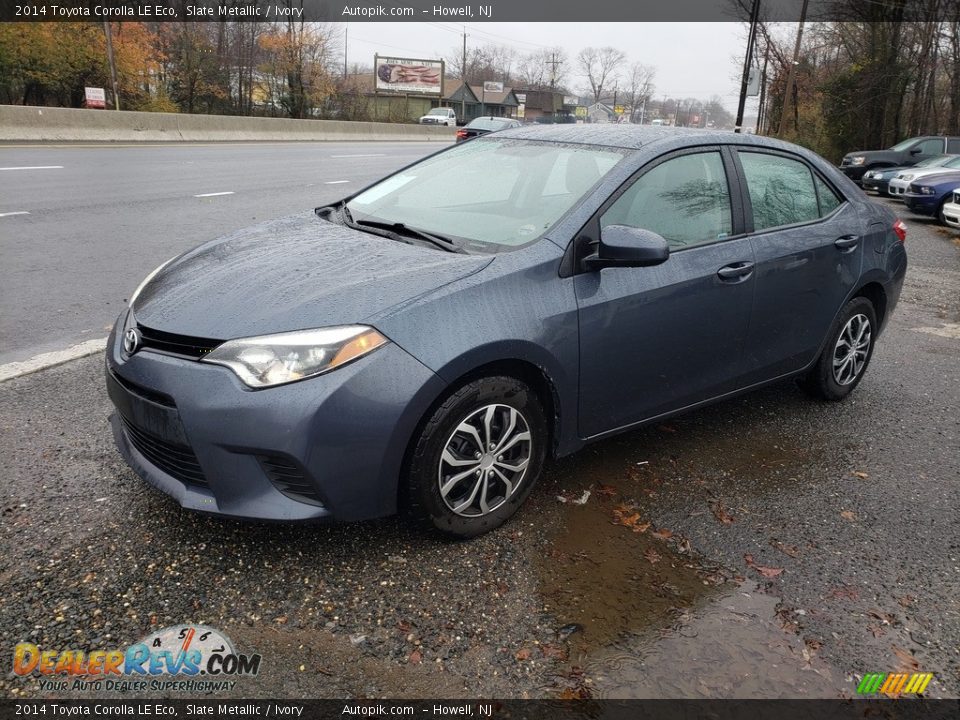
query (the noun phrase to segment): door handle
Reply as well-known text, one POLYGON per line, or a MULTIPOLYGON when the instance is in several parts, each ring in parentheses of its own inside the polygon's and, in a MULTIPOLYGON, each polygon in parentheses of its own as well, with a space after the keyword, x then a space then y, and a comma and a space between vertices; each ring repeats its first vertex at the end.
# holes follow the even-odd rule
POLYGON ((834 244, 838 249, 845 250, 849 250, 855 248, 858 244, 860 240, 860 236, 856 235, 845 235, 837 239, 834 244))
POLYGON ((717 271, 717 275, 723 280, 735 280, 746 277, 752 273, 754 268, 754 262, 743 261, 722 267, 717 271))

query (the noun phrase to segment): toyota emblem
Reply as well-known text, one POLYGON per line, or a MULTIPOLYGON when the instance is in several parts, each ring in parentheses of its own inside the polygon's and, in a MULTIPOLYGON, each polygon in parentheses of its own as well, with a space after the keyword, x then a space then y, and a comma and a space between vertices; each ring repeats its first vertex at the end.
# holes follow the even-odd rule
POLYGON ((128 356, 134 354, 139 348, 141 344, 141 333, 135 328, 131 328, 124 333, 123 342, 123 347, 125 352, 128 356))

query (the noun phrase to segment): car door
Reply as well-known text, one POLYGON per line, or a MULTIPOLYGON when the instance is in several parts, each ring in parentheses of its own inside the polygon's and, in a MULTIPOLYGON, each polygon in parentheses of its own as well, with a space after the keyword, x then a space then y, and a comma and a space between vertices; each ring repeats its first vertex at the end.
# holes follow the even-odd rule
POLYGON ((732 201, 730 187, 732 168, 718 147, 701 147, 668 154, 647 165, 603 205, 580 237, 598 238, 602 227, 613 224, 643 228, 663 235, 672 250, 669 258, 657 267, 611 268, 576 275, 575 288, 578 305, 581 349, 579 427, 581 437, 592 437, 715 396, 732 387, 741 371, 742 352, 752 306, 754 254, 748 237, 735 235, 741 228, 740 204, 732 201))
POLYGON ((740 147, 736 153, 745 188, 744 199, 746 220, 756 260, 756 300, 744 358, 748 373, 746 380, 750 383, 766 380, 801 369, 814 359, 836 314, 859 278, 865 237, 857 209, 803 159, 788 153, 756 147, 740 147))
POLYGON ((945 138, 937 137, 923 139, 917 143, 910 149, 909 154, 910 162, 914 164, 923 160, 943 154, 945 147, 945 138))

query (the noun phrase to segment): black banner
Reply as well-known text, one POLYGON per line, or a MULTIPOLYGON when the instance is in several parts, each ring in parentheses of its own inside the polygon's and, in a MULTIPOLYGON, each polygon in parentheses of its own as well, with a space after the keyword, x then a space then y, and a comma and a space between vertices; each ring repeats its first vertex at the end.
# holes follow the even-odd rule
MULTIPOLYGON (((154 22, 212 21, 271 22, 419 22, 442 21, 457 23, 484 22, 583 22, 732 21, 747 20, 753 0, 666 0, 630 2, 623 0, 393 0, 38 0, 0 0, 0 22, 19 22, 147 21, 154 22)), ((899 12, 905 22, 922 9, 923 3, 900 0, 879 3, 875 0, 808 0, 807 21, 872 20, 880 8, 886 11, 882 19, 889 20, 891 11, 899 12)), ((804 0, 760 0, 760 19, 768 21, 798 21, 804 0)), ((943 21, 955 19, 959 10, 956 4, 942 9, 943 21)))
POLYGON ((0 720, 19 718, 63 718, 95 716, 113 718, 381 718, 456 718, 512 720, 595 719, 614 720, 827 720, 954 720, 960 716, 960 700, 889 699, 885 700, 469 700, 202 700, 0 700, 0 720))

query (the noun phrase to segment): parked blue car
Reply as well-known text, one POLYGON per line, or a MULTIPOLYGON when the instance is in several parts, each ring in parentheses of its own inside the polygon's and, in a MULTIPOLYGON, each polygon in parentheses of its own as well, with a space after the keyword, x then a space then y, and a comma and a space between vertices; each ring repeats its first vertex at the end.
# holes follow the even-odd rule
POLYGON ((911 183, 903 197, 906 205, 911 211, 917 214, 935 217, 941 225, 946 225, 943 212, 944 205, 951 201, 953 191, 960 186, 960 172, 945 174, 939 174, 918 179, 915 183, 911 183))
POLYGON ((763 137, 646 127, 554 125, 512 129, 442 150, 333 205, 246 229, 189 251, 158 268, 136 289, 108 341, 106 375, 116 444, 136 473, 187 508, 243 518, 361 520, 404 510, 450 535, 469 538, 504 523, 529 495, 549 458, 570 454, 590 442, 785 378, 799 378, 814 395, 837 401, 850 393, 863 377, 877 339, 898 302, 906 267, 905 226, 827 162, 803 148, 763 137))
POLYGON ((951 164, 960 160, 960 155, 947 154, 934 157, 921 161, 912 166, 902 166, 878 168, 866 171, 862 176, 861 185, 864 190, 877 192, 881 195, 887 195, 890 181, 903 171, 916 170, 940 167, 947 167, 951 164))

